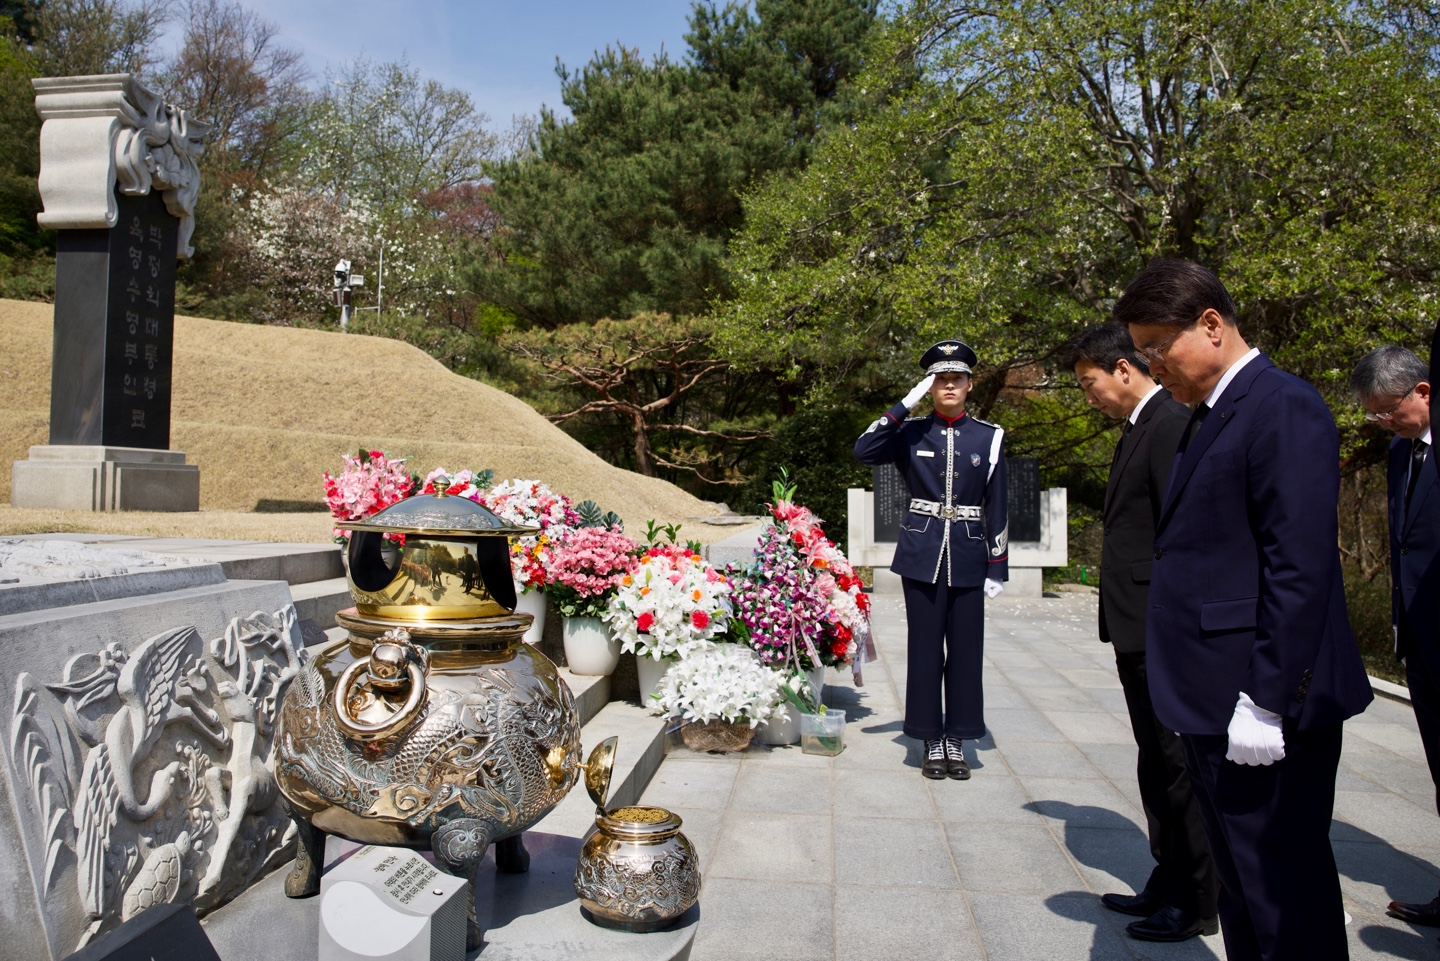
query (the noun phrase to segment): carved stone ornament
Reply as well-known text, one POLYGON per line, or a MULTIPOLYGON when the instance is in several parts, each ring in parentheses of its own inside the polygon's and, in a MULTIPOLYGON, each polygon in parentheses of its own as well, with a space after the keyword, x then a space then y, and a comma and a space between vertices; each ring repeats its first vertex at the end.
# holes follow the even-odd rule
POLYGON ((291 605, 272 614, 260 612, 233 619, 220 637, 206 640, 191 626, 159 632, 127 652, 118 642, 68 659, 60 678, 17 675, 7 742, 12 763, 8 784, 20 811, 26 859, 51 943, 60 957, 153 905, 193 899, 201 912, 232 898, 289 856, 294 831, 278 799, 271 766, 277 710, 289 682, 300 669, 295 610, 291 605))
POLYGON ((33 79, 37 111, 42 119, 39 186, 44 208, 37 219, 42 226, 58 229, 107 229, 116 226, 118 215, 114 194, 117 185, 123 194, 141 196, 160 189, 168 211, 180 220, 176 255, 184 260, 195 253, 189 242, 194 229, 194 210, 200 187, 199 159, 210 125, 188 118, 184 110, 165 103, 129 73, 33 79))

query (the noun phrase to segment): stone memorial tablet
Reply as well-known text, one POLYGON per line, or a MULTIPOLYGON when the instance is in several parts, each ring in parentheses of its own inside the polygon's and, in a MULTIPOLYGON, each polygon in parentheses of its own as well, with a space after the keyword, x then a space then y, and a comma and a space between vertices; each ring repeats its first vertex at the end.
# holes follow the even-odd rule
POLYGON ((1006 460, 1010 542, 1037 542, 1041 540, 1040 480, 1038 458, 1017 457, 1006 460))
POLYGON ((897 467, 893 464, 883 464, 872 467, 872 480, 874 492, 874 538, 877 543, 897 543, 902 522, 909 505, 910 493, 897 467))
POLYGON ((469 881, 441 872, 413 850, 368 845, 330 870, 321 881, 319 961, 356 961, 360 959, 392 959, 396 961, 462 961, 465 957, 467 911, 472 894, 469 881))

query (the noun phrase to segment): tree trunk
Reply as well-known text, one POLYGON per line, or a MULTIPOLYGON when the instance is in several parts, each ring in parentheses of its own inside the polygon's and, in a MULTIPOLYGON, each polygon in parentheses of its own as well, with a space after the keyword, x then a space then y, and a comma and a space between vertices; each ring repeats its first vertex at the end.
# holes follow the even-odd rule
POLYGON ((642 413, 637 412, 632 415, 632 428, 634 436, 634 451, 636 459, 636 471, 643 475, 653 477, 657 476, 647 431, 645 419, 642 413))

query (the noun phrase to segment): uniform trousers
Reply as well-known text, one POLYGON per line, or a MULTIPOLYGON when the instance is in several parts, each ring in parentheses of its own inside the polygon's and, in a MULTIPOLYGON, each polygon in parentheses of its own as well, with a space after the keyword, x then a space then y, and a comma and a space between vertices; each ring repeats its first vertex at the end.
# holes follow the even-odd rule
POLYGON ((1244 766, 1226 760, 1227 735, 1180 735, 1221 887, 1218 906, 1228 961, 1347 961, 1348 947, 1338 874, 1329 837, 1342 735, 1341 724, 1303 732, 1284 725, 1285 758, 1268 766, 1244 766))
POLYGON ((982 586, 960 587, 927 583, 906 577, 902 579, 908 626, 908 656, 904 734, 917 739, 937 739, 945 735, 965 739, 977 739, 984 736, 982 674, 984 619, 984 595, 982 586))
POLYGON ((1138 750, 1137 779, 1147 824, 1151 852, 1157 864, 1143 889, 1166 906, 1178 908, 1200 918, 1213 918, 1217 911, 1218 885, 1202 820, 1185 765, 1184 749, 1178 736, 1160 723, 1155 714, 1148 686, 1145 651, 1123 652, 1116 650, 1116 661, 1138 750))

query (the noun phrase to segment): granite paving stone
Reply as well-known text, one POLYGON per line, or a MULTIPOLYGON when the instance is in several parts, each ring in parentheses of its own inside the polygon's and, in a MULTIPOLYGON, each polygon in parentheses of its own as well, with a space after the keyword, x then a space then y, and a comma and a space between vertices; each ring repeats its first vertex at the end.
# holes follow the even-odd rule
MULTIPOLYGON (((1055 599, 1001 598, 987 602, 985 693, 989 735, 964 745, 974 773, 970 781, 926 780, 919 775, 920 744, 902 734, 906 630, 900 598, 872 594, 878 661, 865 666, 865 687, 856 689, 843 671, 828 672, 825 703, 848 710, 844 751, 836 757, 807 756, 797 747, 753 746, 735 758, 676 751, 669 755, 642 800, 675 806, 700 851, 706 879, 692 961, 792 958, 837 961, 923 961, 932 957, 968 961, 1200 961, 1226 958, 1221 936, 1199 937, 1181 944, 1149 944, 1126 936, 1127 917, 1103 909, 1097 897, 1106 891, 1134 892, 1153 868, 1135 777, 1136 751, 1111 649, 1097 642, 1095 595, 1069 594, 1055 599)), ((1429 900, 1440 886, 1440 827, 1432 784, 1408 704, 1380 700, 1346 728, 1332 834, 1346 908, 1354 919, 1346 930, 1352 959, 1436 957, 1435 933, 1384 916, 1389 899, 1429 900)))

